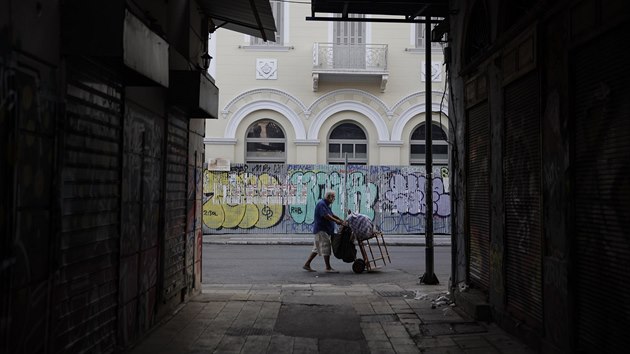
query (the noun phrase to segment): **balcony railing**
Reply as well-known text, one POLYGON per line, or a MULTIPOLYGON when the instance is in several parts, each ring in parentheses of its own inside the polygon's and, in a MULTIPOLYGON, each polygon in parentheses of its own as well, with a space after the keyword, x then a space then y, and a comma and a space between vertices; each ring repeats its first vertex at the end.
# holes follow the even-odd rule
POLYGON ((382 73, 387 71, 387 44, 352 44, 314 43, 313 52, 313 71, 344 72, 367 72, 382 73))

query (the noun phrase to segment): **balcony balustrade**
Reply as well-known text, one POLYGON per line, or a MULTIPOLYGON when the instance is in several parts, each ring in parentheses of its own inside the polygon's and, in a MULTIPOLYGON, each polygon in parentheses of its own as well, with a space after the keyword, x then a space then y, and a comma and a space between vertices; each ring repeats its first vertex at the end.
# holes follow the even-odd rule
POLYGON ((324 77, 338 77, 342 76, 345 80, 353 77, 370 76, 377 77, 380 81, 381 90, 384 91, 386 86, 388 73, 387 64, 387 56, 388 44, 349 44, 319 43, 315 42, 313 46, 313 90, 317 90, 319 80, 324 77))

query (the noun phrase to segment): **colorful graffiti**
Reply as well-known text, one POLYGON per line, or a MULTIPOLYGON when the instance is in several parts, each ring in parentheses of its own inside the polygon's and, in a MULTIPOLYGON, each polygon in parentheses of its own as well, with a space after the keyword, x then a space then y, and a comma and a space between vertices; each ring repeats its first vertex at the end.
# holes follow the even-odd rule
POLYGON ((300 197, 289 203, 289 213, 294 222, 310 224, 314 223, 314 211, 316 203, 322 198, 327 190, 335 191, 338 197, 330 207, 336 215, 342 215, 344 210, 350 210, 368 215, 372 220, 374 216, 373 206, 377 197, 377 187, 372 183, 367 182, 363 172, 350 172, 346 175, 337 171, 326 172, 322 171, 297 171, 292 173, 289 182, 289 186, 294 189, 300 197))
MULTIPOLYGON (((272 165, 236 164, 228 171, 204 171, 203 233, 311 233, 314 217, 314 209, 318 200, 322 198, 326 190, 335 191, 338 197, 330 208, 338 215, 343 216, 348 210, 366 215, 385 232, 406 234, 424 232, 424 216, 426 212, 425 193, 426 174, 422 166, 358 166, 316 165, 272 165)), ((436 167, 433 172, 434 233, 450 233, 450 198, 448 191, 448 167, 436 167)))
POLYGON ((276 178, 266 173, 258 175, 251 173, 213 173, 205 170, 204 181, 204 195, 203 218, 204 226, 215 229, 226 228, 232 228, 249 229, 254 227, 259 228, 268 228, 277 224, 283 215, 284 206, 280 201, 282 197, 278 194, 282 191, 282 186, 276 178))

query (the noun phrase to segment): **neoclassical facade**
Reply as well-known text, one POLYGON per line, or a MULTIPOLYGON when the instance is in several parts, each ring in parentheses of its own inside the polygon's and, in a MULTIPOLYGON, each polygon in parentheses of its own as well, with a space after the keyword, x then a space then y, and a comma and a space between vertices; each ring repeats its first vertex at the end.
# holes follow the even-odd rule
POLYGON ((219 30, 212 35, 211 48, 218 58, 212 66, 217 83, 221 88, 219 99, 220 118, 208 121, 206 128, 206 159, 224 159, 234 163, 336 164, 345 162, 362 165, 394 165, 399 166, 424 164, 425 115, 431 111, 433 121, 434 157, 435 165, 448 166, 448 94, 440 44, 435 44, 431 54, 434 65, 430 77, 433 87, 431 109, 425 107, 424 42, 424 25, 362 22, 315 22, 305 21, 310 9, 303 4, 271 1, 278 30, 275 43, 263 42, 242 34, 219 30))

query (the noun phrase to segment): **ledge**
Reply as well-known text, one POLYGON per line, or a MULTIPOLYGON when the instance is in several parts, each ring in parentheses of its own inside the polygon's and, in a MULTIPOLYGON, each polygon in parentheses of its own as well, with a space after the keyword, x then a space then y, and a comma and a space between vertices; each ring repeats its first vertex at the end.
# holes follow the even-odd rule
POLYGON ((204 142, 205 145, 236 145, 237 143, 237 139, 227 138, 211 137, 209 138, 204 138, 203 142, 204 142))
POLYGON ((403 141, 379 141, 377 142, 378 146, 390 146, 399 147, 403 145, 403 141))
POLYGON ((299 146, 317 146, 321 143, 320 142, 319 140, 295 140, 294 143, 294 145, 299 146))
POLYGON ((242 45, 237 47, 240 49, 243 49, 247 51, 264 52, 287 52, 294 49, 294 47, 292 46, 272 45, 268 46, 260 45, 242 45))
POLYGON ((327 70, 314 68, 312 72, 312 82, 313 91, 317 93, 320 80, 321 81, 326 81, 330 80, 331 82, 340 81, 350 81, 363 82, 367 79, 370 80, 377 81, 381 92, 385 92, 389 77, 389 71, 378 71, 345 69, 341 70, 327 70))

